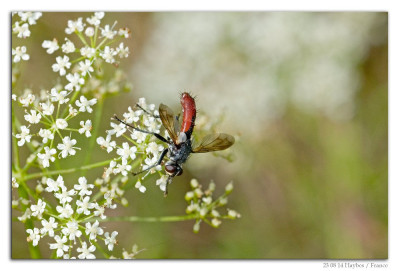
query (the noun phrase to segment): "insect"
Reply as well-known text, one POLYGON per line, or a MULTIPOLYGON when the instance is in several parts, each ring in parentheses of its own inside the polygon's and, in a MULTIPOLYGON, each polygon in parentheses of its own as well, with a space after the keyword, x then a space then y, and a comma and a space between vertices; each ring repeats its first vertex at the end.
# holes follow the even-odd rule
MULTIPOLYGON (((120 119, 115 114, 114 117, 116 120, 137 131, 153 135, 155 137, 168 145, 168 147, 162 150, 161 154, 157 162, 144 170, 133 174, 137 175, 161 164, 166 156, 168 159, 164 166, 165 170, 168 175, 168 178, 166 182, 166 188, 164 192, 164 196, 167 196, 168 191, 167 187, 174 177, 182 174, 183 172, 182 166, 188 159, 191 153, 203 153, 223 150, 228 148, 234 144, 235 140, 233 136, 223 133, 216 133, 205 136, 198 144, 194 144, 191 137, 195 126, 196 114, 197 112, 194 98, 189 93, 183 92, 180 101, 182 108, 182 121, 179 129, 179 115, 175 117, 172 110, 167 106, 163 104, 160 104, 159 109, 159 116, 154 116, 160 118, 162 123, 170 138, 165 138, 160 134, 140 129, 129 124, 120 119)), ((149 114, 151 114, 138 105, 136 105, 149 114)))

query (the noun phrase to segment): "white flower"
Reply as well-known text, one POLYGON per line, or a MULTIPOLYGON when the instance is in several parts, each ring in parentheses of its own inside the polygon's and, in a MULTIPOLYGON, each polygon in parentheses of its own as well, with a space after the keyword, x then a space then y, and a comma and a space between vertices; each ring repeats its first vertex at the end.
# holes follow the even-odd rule
POLYGON ((32 212, 32 216, 39 216, 44 212, 46 205, 46 203, 40 199, 39 199, 36 205, 31 205, 30 208, 32 212))
POLYGON ((121 159, 128 159, 130 157, 132 160, 136 158, 136 154, 137 148, 135 146, 131 147, 129 145, 127 142, 125 142, 122 144, 122 148, 118 148, 117 153, 119 155, 123 158, 121 159))
POLYGON ((51 95, 51 101, 55 101, 60 103, 61 104, 67 103, 69 100, 70 99, 65 97, 68 95, 67 91, 62 91, 58 92, 56 88, 53 88, 52 87, 50 97, 51 95))
POLYGON ((129 105, 128 110, 129 112, 123 114, 123 116, 124 118, 127 123, 137 122, 139 120, 139 116, 144 112, 141 110, 139 110, 133 111, 131 107, 129 105))
POLYGON ((18 21, 17 23, 16 21, 15 26, 13 29, 13 32, 16 33, 18 38, 25 38, 30 36, 30 32, 31 33, 29 29, 29 25, 26 23, 20 26, 18 21))
POLYGON ((104 214, 105 210, 104 206, 101 206, 97 204, 95 208, 97 209, 94 211, 94 215, 97 216, 98 216, 102 219, 104 219, 107 217, 104 214))
POLYGON ((82 18, 78 18, 76 21, 68 20, 68 26, 65 30, 66 35, 67 34, 71 34, 77 31, 77 32, 81 32, 84 28, 84 25, 82 21, 82 18))
POLYGON ((24 115, 25 120, 32 124, 35 124, 40 122, 41 116, 41 115, 37 113, 37 111, 31 109, 30 111, 30 115, 28 112, 26 115, 24 115))
POLYGON ((146 187, 142 185, 143 184, 139 181, 137 181, 135 185, 135 189, 136 187, 141 193, 145 193, 146 189, 146 187))
POLYGON ((128 47, 124 47, 124 45, 125 44, 121 43, 120 42, 119 47, 116 48, 116 51, 119 57, 122 58, 124 57, 127 58, 129 54, 129 49, 128 47))
POLYGON ((49 167, 49 161, 54 162, 55 160, 56 159, 52 156, 56 153, 56 149, 52 148, 51 150, 50 148, 46 146, 44 149, 45 153, 44 154, 40 153, 37 154, 38 158, 40 159, 43 166, 44 168, 49 167))
POLYGON ((131 138, 135 140, 136 140, 137 143, 141 143, 144 142, 147 136, 147 134, 134 130, 133 130, 131 134, 131 138))
POLYGON ((78 110, 74 108, 71 104, 67 105, 69 106, 69 115, 72 116, 76 116, 78 114, 78 110))
POLYGON ((17 97, 16 94, 12 94, 12 100, 16 101, 17 97))
POLYGON ((70 83, 68 83, 65 87, 65 89, 72 91, 75 88, 76 91, 79 91, 81 87, 85 82, 85 80, 77 73, 73 73, 75 74, 68 74, 67 73, 66 78, 70 83))
POLYGON ((130 30, 129 29, 125 27, 126 28, 120 28, 118 32, 119 35, 125 38, 129 38, 130 34, 130 30))
POLYGON ((88 209, 92 209, 95 208, 96 205, 94 203, 90 203, 90 198, 91 197, 87 196, 83 198, 83 201, 77 200, 76 203, 79 208, 77 209, 77 213, 79 214, 84 213, 82 214, 88 215, 90 214, 90 210, 88 209))
POLYGON ((74 188, 79 191, 79 195, 83 196, 86 195, 91 195, 92 193, 93 192, 88 189, 91 189, 95 186, 92 184, 87 184, 87 181, 85 177, 81 177, 78 179, 79 185, 74 185, 74 188))
POLYGON ((47 186, 45 190, 48 192, 57 192, 60 188, 64 187, 64 184, 63 177, 59 175, 56 181, 50 178, 47 178, 46 182, 47 186))
POLYGON ((73 221, 67 222, 66 227, 63 227, 62 232, 65 236, 69 236, 69 240, 75 240, 76 236, 77 237, 79 238, 82 234, 82 233, 79 229, 78 224, 75 220, 71 220, 73 221))
POLYGON ((116 137, 120 137, 126 130, 126 125, 122 123, 116 124, 112 122, 111 121, 110 125, 113 129, 112 130, 108 130, 106 131, 108 135, 116 135, 116 137))
POLYGON ((97 220, 92 224, 89 222, 86 223, 86 229, 85 231, 86 235, 89 235, 89 239, 91 240, 95 240, 97 235, 102 235, 104 232, 102 228, 100 226, 99 228, 99 223, 97 220))
POLYGON ((103 28, 101 28, 101 33, 102 37, 105 37, 109 39, 113 39, 114 37, 117 33, 117 31, 111 29, 113 28, 109 26, 111 25, 105 25, 105 27, 103 28))
POLYGON ((90 60, 86 59, 85 61, 80 61, 79 64, 79 69, 84 77, 85 76, 87 72, 90 76, 90 72, 93 72, 94 70, 92 66, 91 67, 92 63, 90 60))
MULTIPOLYGON (((145 162, 145 165, 143 165, 143 170, 145 170, 149 168, 149 167, 154 165, 157 162, 158 158, 159 157, 152 157, 154 158, 147 157, 144 162, 145 162)), ((162 169, 161 166, 162 165, 157 165, 159 166, 153 167, 150 171, 150 173, 154 173, 156 169, 158 171, 162 169)))
POLYGON ((97 99, 96 98, 90 99, 92 100, 86 100, 88 99, 84 96, 81 96, 80 99, 75 102, 75 104, 79 107, 79 111, 82 112, 86 112, 91 113, 93 111, 91 107, 92 106, 97 103, 97 99))
POLYGON ((100 21, 104 16, 104 12, 95 12, 93 16, 91 17, 86 19, 89 24, 96 26, 100 25, 100 21))
POLYGON ((66 120, 64 119, 57 119, 56 122, 56 127, 59 129, 64 129, 68 127, 68 124, 66 120))
POLYGON ((118 232, 114 231, 113 231, 110 237, 109 231, 108 233, 107 231, 104 235, 106 237, 105 240, 105 245, 107 245, 108 246, 108 250, 111 251, 112 251, 114 246, 116 243, 117 242, 116 237, 118 234, 118 232))
POLYGON ((149 131, 157 133, 161 132, 160 131, 160 127, 161 125, 157 122, 156 118, 152 117, 147 117, 143 124, 147 127, 149 131))
POLYGON ((60 214, 59 217, 62 218, 67 218, 71 217, 73 213, 74 213, 72 208, 70 204, 66 204, 65 206, 57 206, 56 208, 57 212, 61 213, 60 214))
POLYGON ((95 249, 96 249, 94 245, 92 245, 88 248, 87 249, 87 244, 86 242, 82 242, 82 246, 81 248, 77 248, 77 251, 81 253, 81 254, 78 255, 79 260, 80 259, 95 259, 95 258, 94 254, 91 253, 95 251, 95 249))
POLYGON ((28 21, 29 24, 32 25, 36 24, 36 22, 42 15, 42 13, 40 12, 18 12, 18 14, 20 17, 22 21, 28 21))
POLYGON ((102 148, 106 148, 107 152, 109 153, 116 147, 116 143, 115 141, 111 141, 111 135, 107 135, 106 139, 105 139, 102 137, 98 137, 96 141, 100 146, 102 148))
POLYGON ((117 53, 114 49, 109 47, 110 46, 106 46, 104 49, 104 51, 100 53, 100 56, 108 63, 114 63, 115 61, 114 57, 117 53))
POLYGON ((158 185, 160 189, 160 190, 165 191, 166 189, 166 188, 168 177, 167 175, 162 175, 161 178, 156 181, 156 185, 158 185))
POLYGON ((146 147, 146 152, 148 153, 152 153, 154 157, 155 156, 158 156, 159 152, 163 150, 164 149, 162 145, 158 145, 158 144, 154 142, 150 142, 148 145, 147 149, 146 147))
POLYGON ((81 55, 87 58, 93 58, 91 57, 95 56, 96 50, 95 48, 88 47, 84 47, 80 49, 80 51, 81 55))
POLYGON ((85 35, 88 37, 93 37, 95 33, 95 31, 93 27, 87 27, 85 31, 85 35))
POLYGON ((12 187, 14 188, 18 188, 19 186, 19 185, 15 177, 12 177, 12 187))
POLYGON ((35 96, 32 94, 31 93, 27 94, 25 97, 21 97, 20 96, 19 101, 22 105, 22 106, 27 107, 27 106, 35 101, 35 96))
POLYGON ((56 229, 58 225, 59 224, 55 222, 55 218, 50 216, 49 221, 45 220, 46 219, 41 220, 41 225, 42 223, 43 228, 41 228, 40 233, 43 235, 47 233, 48 233, 50 237, 53 237, 54 235, 54 229, 56 229))
POLYGON ((51 131, 47 129, 43 129, 41 128, 39 132, 39 136, 43 138, 42 142, 46 144, 49 139, 52 140, 54 139, 54 135, 51 131))
POLYGON ((76 52, 75 51, 75 47, 74 43, 69 40, 70 39, 65 38, 65 42, 66 41, 62 46, 62 51, 67 54, 70 53, 76 52))
POLYGON ((91 120, 87 120, 86 122, 82 121, 80 121, 80 124, 82 128, 81 128, 77 131, 81 134, 85 133, 86 137, 90 137, 91 135, 90 130, 91 132, 92 127, 92 123, 91 120))
MULTIPOLYGON (((61 204, 65 204, 65 203, 73 201, 71 196, 72 196, 76 194, 76 191, 73 189, 72 189, 68 191, 66 187, 63 184, 61 187, 60 185, 61 191, 60 193, 55 193, 54 196, 58 199, 61 204)), ((65 212, 69 212, 71 210, 68 210, 65 212)))
POLYGON ((60 257, 64 255, 64 252, 67 252, 69 248, 69 246, 64 244, 68 241, 67 240, 66 236, 61 237, 57 235, 54 238, 56 242, 57 243, 50 244, 50 249, 57 249, 57 257, 60 257))
POLYGON ((54 105, 52 103, 46 102, 48 103, 40 103, 40 105, 42 109, 42 113, 45 115, 52 115, 54 111, 54 105))
POLYGON ((18 63, 21 59, 26 61, 29 60, 30 56, 25 52, 27 51, 25 46, 19 47, 21 46, 19 46, 14 49, 12 49, 12 55, 14 56, 13 61, 14 63, 18 63))
POLYGON ((57 149, 61 150, 62 151, 58 154, 63 158, 67 157, 68 155, 72 156, 76 154, 76 150, 74 149, 80 149, 76 147, 72 147, 76 144, 77 141, 75 139, 71 139, 71 138, 67 136, 68 137, 64 137, 62 140, 63 143, 57 145, 57 149))
POLYGON ((55 51, 59 49, 58 43, 57 39, 53 39, 53 41, 51 41, 47 40, 43 41, 42 46, 43 48, 47 48, 46 52, 49 54, 51 54, 55 52, 55 51))
POLYGON ((27 242, 32 241, 33 246, 37 246, 39 241, 41 237, 39 231, 39 229, 35 228, 33 230, 31 229, 27 229, 26 231, 29 235, 27 239, 29 241, 27 242))
POLYGON ((127 176, 128 171, 132 170, 131 169, 131 165, 129 165, 127 164, 127 160, 123 159, 121 164, 117 164, 116 168, 113 171, 114 175, 115 174, 121 173, 123 176, 127 176))
POLYGON ((21 131, 21 133, 16 135, 15 137, 20 139, 17 143, 18 146, 23 146, 25 142, 30 142, 31 137, 33 137, 29 134, 30 132, 30 131, 25 125, 20 127, 21 131))
POLYGON ((71 64, 69 61, 69 57, 67 56, 62 56, 64 57, 59 56, 55 58, 57 63, 56 63, 52 65, 52 68, 54 72, 59 72, 60 76, 62 76, 66 74, 66 68, 69 69, 71 65, 71 64))

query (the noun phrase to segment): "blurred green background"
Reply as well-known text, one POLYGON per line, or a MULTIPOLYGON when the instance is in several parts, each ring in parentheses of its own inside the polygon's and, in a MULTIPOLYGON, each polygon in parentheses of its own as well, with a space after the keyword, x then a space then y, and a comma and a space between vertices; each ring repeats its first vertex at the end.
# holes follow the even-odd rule
MULTIPOLYGON (((137 258, 388 258, 388 13, 360 12, 315 13, 305 12, 189 12, 143 13, 107 13, 101 25, 118 21, 118 26, 131 28, 133 38, 123 42, 130 47, 131 56, 121 62, 119 68, 127 72, 133 91, 105 100, 104 120, 98 136, 104 136, 113 113, 122 114, 142 96, 153 104, 166 103, 179 112, 179 92, 187 90, 196 95, 200 115, 217 116, 223 113, 224 121, 218 126, 220 130, 237 136, 237 141, 232 150, 235 158, 232 164, 209 153, 195 155, 185 164, 185 173, 173 181, 167 198, 163 198, 158 187, 149 184, 147 193, 142 194, 136 189, 128 190, 125 195, 130 203, 129 207, 108 212, 108 216, 119 215, 160 216, 184 214, 186 204, 183 197, 189 189, 189 180, 194 177, 206 186, 213 179, 219 192, 232 179, 235 187, 227 206, 241 213, 241 218, 234 221, 224 221, 218 230, 203 224, 198 235, 192 232, 193 222, 163 223, 131 223, 125 222, 105 223, 106 231, 118 230, 119 244, 116 250, 129 249, 135 243, 145 250, 137 258)), ((69 19, 87 17, 91 13, 44 13, 36 25, 31 28, 32 36, 21 42, 26 45, 32 59, 22 66, 22 76, 14 91, 49 89, 57 82, 56 74, 50 69, 56 55, 47 55, 41 45, 43 40, 58 39, 61 44, 65 36, 64 29, 69 19)), ((12 258, 29 258, 23 224, 12 221, 12 258)), ((106 153, 99 148, 92 154, 92 162, 107 159, 106 153)), ((81 162, 77 156, 66 160, 68 168, 81 162)), ((92 181, 103 172, 99 169, 87 172, 92 181)), ((47 240, 41 243, 42 257, 48 257, 47 240)), ((69 174, 63 178, 75 182, 78 176, 69 174)), ((13 48, 22 40, 13 40, 13 48)), ((13 217, 20 214, 13 211, 13 217)))

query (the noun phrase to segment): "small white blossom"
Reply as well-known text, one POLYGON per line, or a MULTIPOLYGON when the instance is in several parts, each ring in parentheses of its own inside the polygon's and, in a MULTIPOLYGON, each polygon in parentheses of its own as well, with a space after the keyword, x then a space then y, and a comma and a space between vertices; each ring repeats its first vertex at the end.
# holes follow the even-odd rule
POLYGON ((127 58, 129 55, 129 49, 128 47, 124 47, 124 45, 125 44, 121 43, 120 42, 119 47, 116 48, 116 51, 119 57, 122 58, 127 58))
POLYGON ((55 51, 59 49, 59 47, 57 39, 53 39, 53 41, 51 41, 47 40, 43 41, 42 46, 43 48, 47 48, 46 52, 49 54, 53 54, 55 51))
POLYGON ((61 150, 62 151, 58 154, 63 158, 67 157, 68 155, 72 156, 76 154, 76 150, 74 149, 80 149, 76 147, 72 147, 76 144, 77 141, 75 139, 71 139, 71 138, 67 136, 68 137, 64 137, 62 140, 63 143, 57 145, 57 149, 61 150))
POLYGON ((26 143, 24 142, 30 142, 31 137, 33 137, 30 134, 29 135, 30 131, 25 125, 20 127, 21 131, 21 133, 20 134, 16 134, 16 138, 20 139, 17 143, 18 146, 22 146, 26 143))
POLYGON ((45 190, 48 192, 57 192, 60 188, 64 187, 64 184, 63 177, 59 175, 56 181, 50 178, 47 178, 46 183, 47 186, 45 190))
POLYGON ((11 98, 12 96, 12 100, 16 101, 17 97, 16 94, 12 94, 11 98))
POLYGON ((70 204, 66 204, 65 206, 57 206, 56 209, 58 213, 60 213, 59 217, 62 218, 67 218, 71 217, 74 212, 70 204))
POLYGON ((118 34, 119 35, 125 38, 129 38, 130 36, 130 31, 129 29, 125 27, 126 28, 123 28, 119 29, 118 34))
POLYGON ((131 147, 129 145, 127 142, 125 142, 122 144, 122 148, 118 148, 117 153, 119 155, 123 158, 121 159, 126 159, 131 158, 133 161, 136 157, 136 153, 137 149, 135 146, 131 147))
POLYGON ((69 82, 65 87, 65 89, 72 91, 75 88, 76 91, 79 91, 81 87, 81 85, 83 85, 85 81, 78 73, 73 73, 75 74, 68 74, 67 73, 66 78, 69 82))
POLYGON ((37 246, 39 241, 41 237, 39 231, 39 229, 35 228, 33 230, 31 229, 27 229, 26 231, 29 235, 27 239, 29 241, 27 242, 32 241, 33 246, 37 246))
POLYGON ((111 251, 113 250, 114 246, 117 242, 116 237, 118 234, 118 232, 114 231, 113 231, 110 237, 109 231, 104 234, 105 238, 105 245, 109 246, 108 247, 108 250, 111 251))
POLYGON ((143 112, 144 111, 140 110, 133 111, 131 107, 129 105, 128 110, 129 112, 123 114, 123 116, 126 122, 129 123, 136 122, 138 121, 140 116, 143 112))
POLYGON ((54 238, 56 242, 57 243, 54 243, 50 244, 50 249, 57 249, 57 257, 61 257, 65 254, 63 253, 66 252, 69 250, 69 246, 65 244, 68 240, 67 240, 66 236, 61 237, 57 235, 54 238))
POLYGON ((79 214, 84 213, 82 214, 88 215, 90 214, 90 210, 88 209, 92 209, 95 208, 96 205, 94 203, 90 203, 90 198, 89 196, 85 196, 82 201, 78 200, 77 199, 76 203, 79 208, 77 208, 77 213, 79 214))
POLYGON ((156 185, 158 185, 160 189, 160 190, 165 191, 166 189, 168 177, 167 175, 162 175, 161 178, 156 181, 156 185))
POLYGON ((38 153, 37 155, 38 157, 41 161, 43 167, 49 167, 49 161, 53 162, 55 161, 55 157, 52 156, 55 154, 56 154, 56 149, 52 148, 51 150, 50 148, 46 146, 44 149, 45 153, 38 153))
POLYGON ((96 53, 96 49, 94 48, 88 47, 84 47, 80 49, 80 51, 81 55, 87 58, 92 58, 96 53))
POLYGON ((97 220, 92 224, 89 222, 86 223, 86 229, 85 231, 86 235, 89 235, 89 239, 91 240, 95 240, 97 235, 102 235, 104 232, 102 228, 100 226, 99 228, 99 223, 97 220))
MULTIPOLYGON (((55 193, 54 196, 58 199, 61 204, 65 204, 65 203, 73 201, 71 196, 72 196, 76 194, 76 191, 73 189, 72 189, 68 191, 66 187, 63 184, 62 186, 60 186, 61 190, 59 193, 55 193)), ((67 212, 69 211, 68 209, 67 212)))
POLYGON ((72 104, 67 105, 69 106, 69 116, 76 116, 78 114, 78 110, 71 105, 72 104))
POLYGON ((82 246, 81 248, 77 248, 77 251, 81 253, 81 254, 78 255, 79 260, 80 259, 95 259, 95 255, 91 253, 95 251, 95 249, 96 249, 94 245, 91 245, 88 249, 86 242, 82 242, 82 246))
POLYGON ((122 160, 122 162, 121 164, 117 164, 116 168, 113 171, 114 175, 115 174, 121 173, 123 176, 127 176, 129 170, 130 171, 132 166, 127 164, 127 160, 122 160))
POLYGON ((43 138, 42 141, 43 143, 47 143, 49 139, 52 140, 54 139, 54 135, 51 130, 46 129, 42 129, 42 127, 39 132, 39 136, 43 138))
POLYGON ((52 88, 51 91, 50 98, 51 96, 51 101, 59 102, 61 104, 67 103, 69 100, 70 99, 65 97, 68 95, 67 91, 62 91, 58 92, 56 88, 52 88))
POLYGON ((117 31, 111 29, 113 28, 109 26, 111 25, 105 25, 105 27, 103 28, 101 28, 101 33, 102 37, 105 37, 109 39, 113 39, 114 37, 117 33, 117 31))
POLYGON ((65 236, 69 236, 69 240, 75 240, 76 236, 77 237, 79 238, 82 234, 82 233, 79 229, 78 224, 76 221, 72 220, 72 221, 67 222, 66 227, 63 227, 62 232, 65 236))
POLYGON ((86 137, 90 137, 91 135, 92 124, 91 120, 86 120, 86 122, 84 121, 80 121, 80 126, 83 127, 79 129, 78 132, 81 134, 85 133, 86 137))
POLYGON ((64 57, 58 56, 56 59, 56 63, 52 65, 52 68, 54 72, 59 72, 60 76, 62 76, 66 74, 66 69, 69 69, 71 65, 71 64, 69 61, 69 57, 67 56, 62 56, 64 57))
POLYGON ((106 148, 107 152, 109 153, 116 147, 116 143, 115 141, 111 141, 111 135, 107 135, 106 139, 105 139, 102 137, 98 137, 96 141, 100 146, 102 148, 106 148))
POLYGON ((21 103, 23 107, 27 107, 28 106, 35 101, 35 95, 34 95, 30 93, 25 96, 26 97, 21 97, 19 98, 19 102, 21 103))
POLYGON ((85 177, 81 177, 78 179, 79 185, 74 185, 74 188, 79 191, 79 195, 83 196, 86 195, 91 195, 92 193, 93 192, 88 189, 93 189, 94 187, 94 185, 92 184, 87 184, 87 181, 85 177))
POLYGON ((145 133, 134 130, 133 132, 132 130, 131 137, 132 139, 136 140, 137 143, 143 143, 145 140, 147 136, 147 134, 145 134, 145 133))
POLYGON ((12 177, 12 187, 14 188, 18 188, 19 186, 19 185, 15 177, 12 177))
POLYGON ((106 131, 108 135, 116 135, 116 137, 120 137, 124 132, 125 134, 126 129, 126 125, 122 123, 117 124, 112 122, 111 122, 110 126, 114 129, 110 130, 108 130, 106 131))
POLYGON ((65 42, 66 41, 62 46, 62 48, 61 46, 63 52, 66 53, 66 54, 75 52, 75 47, 74 43, 69 40, 70 39, 65 38, 65 42))
POLYGON ((145 193, 145 192, 147 189, 145 186, 144 187, 140 181, 137 181, 135 185, 135 189, 136 187, 141 193, 145 193))
POLYGON ((101 219, 105 219, 107 217, 104 214, 105 210, 104 206, 101 206, 97 204, 95 208, 97 209, 94 211, 94 215, 100 217, 101 219))
POLYGON ((93 37, 95 33, 95 31, 93 27, 87 27, 85 31, 85 35, 88 37, 93 37))
POLYGON ((89 24, 96 26, 100 25, 101 19, 104 17, 105 13, 103 12, 95 12, 93 16, 89 18, 86 19, 89 24))
POLYGON ((40 103, 40 106, 42 110, 42 113, 45 115, 52 115, 54 111, 54 105, 52 103, 46 102, 48 103, 40 103))
POLYGON ((87 74, 91 75, 90 74, 90 72, 93 72, 94 70, 92 66, 91 67, 92 63, 90 60, 86 59, 85 61, 80 61, 79 64, 79 69, 84 77, 87 74))
POLYGON ((84 28, 84 25, 82 21, 82 18, 78 18, 76 21, 68 20, 68 26, 65 30, 66 35, 67 34, 71 34, 77 31, 78 32, 82 32, 84 28))
POLYGON ((14 33, 17 33, 17 37, 20 38, 24 38, 29 37, 31 33, 29 29, 29 25, 26 23, 19 25, 19 22, 16 22, 14 27, 13 30, 14 33))
POLYGON ((32 25, 36 24, 36 22, 42 15, 42 13, 40 12, 18 12, 18 14, 23 22, 28 21, 29 24, 32 25))
POLYGON ((28 112, 26 115, 24 115, 25 120, 32 124, 35 124, 40 122, 41 116, 37 111, 31 109, 30 111, 30 115, 28 112))
POLYGON ((14 56, 13 61, 14 63, 18 63, 21 59, 25 61, 29 60, 30 56, 26 53, 27 50, 25 46, 19 46, 14 49, 12 49, 12 55, 14 56))
POLYGON ((114 49, 109 47, 110 46, 106 46, 104 49, 104 51, 100 53, 100 56, 108 63, 114 63, 115 61, 114 57, 117 53, 114 49))
POLYGON ((57 119, 56 122, 56 126, 57 128, 62 130, 63 129, 67 128, 68 126, 68 122, 64 119, 57 119))
POLYGON ((50 216, 49 221, 45 220, 46 219, 41 220, 41 225, 42 223, 43 228, 40 229, 40 233, 43 235, 47 233, 48 233, 50 237, 53 237, 54 235, 54 229, 56 229, 58 225, 59 224, 55 222, 55 218, 50 216))
POLYGON ((81 96, 80 99, 75 102, 75 104, 79 107, 79 111, 82 112, 86 112, 90 113, 94 110, 90 107, 97 103, 97 99, 95 98, 88 100, 85 96, 81 96))
POLYGON ((150 142, 148 145, 147 149, 146 147, 146 152, 148 153, 152 153, 154 157, 155 156, 158 156, 159 152, 163 150, 164 149, 162 145, 158 145, 158 144, 154 142, 150 142))
POLYGON ((39 199, 36 205, 31 205, 30 208, 32 212, 32 216, 39 216, 44 212, 46 205, 46 203, 40 199, 39 199))

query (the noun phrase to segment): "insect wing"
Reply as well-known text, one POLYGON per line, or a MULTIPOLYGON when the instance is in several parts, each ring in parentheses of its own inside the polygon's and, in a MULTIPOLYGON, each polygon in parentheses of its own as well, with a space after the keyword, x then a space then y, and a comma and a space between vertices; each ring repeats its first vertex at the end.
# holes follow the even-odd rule
POLYGON ((160 104, 159 108, 159 112, 161 120, 164 126, 174 143, 176 143, 177 137, 177 135, 175 131, 174 119, 174 115, 172 110, 167 106, 163 104, 160 104))
POLYGON ((204 137, 202 141, 196 146, 192 147, 192 152, 198 153, 202 153, 214 151, 218 151, 226 149, 233 145, 235 141, 234 137, 228 134, 222 133, 217 133, 215 134, 210 134, 204 137))

